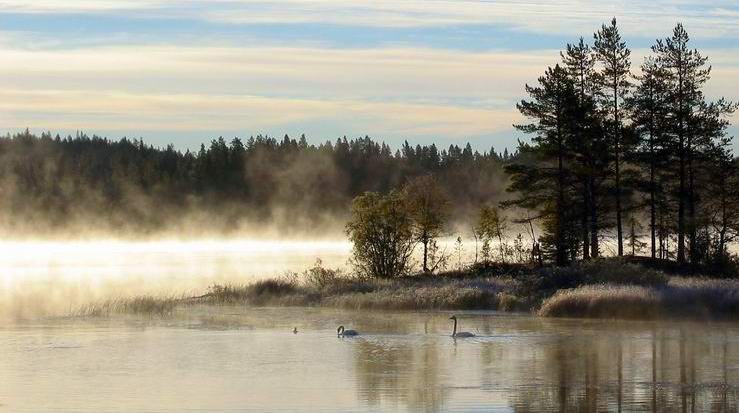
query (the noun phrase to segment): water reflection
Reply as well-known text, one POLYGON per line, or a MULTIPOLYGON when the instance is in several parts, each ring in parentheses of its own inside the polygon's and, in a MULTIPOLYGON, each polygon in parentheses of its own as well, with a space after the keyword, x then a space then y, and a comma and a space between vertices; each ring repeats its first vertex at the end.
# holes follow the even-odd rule
POLYGON ((355 361, 358 397, 369 406, 374 407, 403 405, 413 410, 426 411, 443 411, 446 390, 440 378, 441 372, 438 346, 420 343, 412 344, 390 344, 386 342, 365 339, 356 345, 355 361))
POLYGON ((359 398, 370 407, 385 406, 402 407, 412 411, 442 411, 460 404, 464 395, 472 395, 468 402, 493 409, 505 405, 517 412, 566 411, 650 411, 655 412, 736 411, 737 355, 732 353, 737 338, 712 327, 647 324, 576 322, 550 323, 527 319, 512 322, 478 316, 477 329, 488 334, 468 341, 434 338, 401 343, 393 340, 364 339, 353 347, 359 398))
POLYGON ((677 331, 667 328, 657 333, 655 328, 648 337, 639 332, 628 335, 584 336, 580 338, 558 339, 540 349, 543 363, 534 366, 535 355, 531 357, 532 368, 522 370, 520 391, 514 391, 510 404, 518 412, 547 411, 688 411, 736 411, 735 377, 729 378, 729 362, 736 366, 736 360, 730 360, 728 339, 724 334, 720 339, 690 334, 681 328, 677 331), (527 381, 538 384, 531 387, 522 384, 527 381))
POLYGON ((466 327, 478 337, 454 340, 449 335, 448 313, 377 313, 308 309, 200 308, 189 309, 171 320, 120 319, 52 320, 40 325, 23 325, 0 329, 0 367, 5 379, 0 391, 0 411, 124 411, 182 411, 196 407, 204 411, 269 411, 368 412, 384 411, 427 412, 509 411, 521 412, 593 412, 597 411, 712 412, 736 411, 739 380, 739 324, 656 323, 628 323, 544 319, 488 313, 460 313, 466 327), (339 323, 352 326, 363 333, 358 338, 336 339, 335 328, 339 323), (300 333, 291 333, 296 324, 300 333))

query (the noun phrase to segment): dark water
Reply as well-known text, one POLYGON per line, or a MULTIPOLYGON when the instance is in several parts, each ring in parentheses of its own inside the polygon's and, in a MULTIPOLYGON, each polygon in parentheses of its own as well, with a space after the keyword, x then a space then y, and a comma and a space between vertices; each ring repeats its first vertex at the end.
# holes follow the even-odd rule
POLYGON ((462 329, 478 334, 475 338, 452 340, 448 313, 351 312, 309 309, 245 309, 226 307, 189 309, 168 319, 121 317, 109 319, 59 319, 5 326, 0 331, 0 412, 276 412, 299 411, 336 412, 375 412, 382 411, 427 412, 655 411, 672 412, 736 411, 739 380, 739 325, 719 323, 642 323, 544 319, 495 313, 458 313, 462 329), (360 337, 339 339, 334 332, 339 323, 360 331, 360 337))

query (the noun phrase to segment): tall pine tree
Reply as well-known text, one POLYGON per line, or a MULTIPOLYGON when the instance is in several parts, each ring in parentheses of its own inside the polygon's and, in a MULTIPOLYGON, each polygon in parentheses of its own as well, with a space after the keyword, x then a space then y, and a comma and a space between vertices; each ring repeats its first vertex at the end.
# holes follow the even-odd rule
POLYGON ((668 100, 670 115, 669 130, 666 131, 669 137, 671 149, 676 156, 678 181, 677 196, 678 209, 677 236, 677 260, 682 263, 686 261, 686 253, 685 236, 689 236, 692 247, 696 246, 694 175, 693 163, 695 152, 694 142, 695 134, 695 114, 703 99, 701 91, 710 76, 710 67, 706 66, 707 59, 696 50, 688 48, 690 37, 681 23, 674 28, 672 37, 661 40, 652 48, 669 84, 668 100))
POLYGON ((575 87, 578 99, 578 106, 575 112, 575 127, 572 149, 577 161, 576 172, 581 188, 579 212, 582 249, 582 256, 585 260, 591 256, 597 257, 599 253, 598 187, 602 179, 603 166, 607 152, 603 146, 604 140, 597 109, 597 98, 599 94, 600 79, 595 67, 596 63, 596 57, 592 49, 581 36, 577 44, 568 44, 565 52, 561 53, 563 64, 575 87))
POLYGON ((609 127, 611 133, 614 176, 615 207, 618 253, 619 257, 623 255, 623 225, 622 221, 623 209, 623 191, 621 178, 622 170, 622 160, 626 149, 623 144, 622 117, 620 105, 628 93, 630 86, 629 80, 630 74, 630 51, 622 39, 617 26, 617 22, 614 17, 610 25, 604 25, 595 35, 594 49, 598 60, 601 64, 601 85, 604 101, 604 109, 608 115, 609 127))
POLYGON ((542 241, 554 262, 558 265, 565 265, 572 258, 572 221, 571 184, 572 180, 570 147, 574 130, 573 119, 573 112, 578 106, 577 94, 573 82, 565 69, 557 65, 539 78, 539 86, 525 86, 531 100, 522 100, 517 106, 522 115, 531 120, 530 123, 516 125, 517 129, 532 135, 532 145, 522 145, 520 150, 533 161, 525 163, 515 163, 505 168, 512 176, 512 183, 509 190, 518 194, 518 198, 508 203, 538 211, 546 234, 542 241))
POLYGON ((662 131, 667 126, 666 117, 667 94, 668 90, 665 71, 651 58, 647 58, 641 67, 642 74, 638 77, 639 83, 630 97, 626 101, 634 129, 637 137, 638 145, 633 157, 634 162, 641 172, 638 182, 638 186, 645 194, 648 208, 651 251, 651 258, 657 258, 657 247, 658 229, 657 218, 660 202, 664 197, 664 192, 658 174, 662 174, 668 160, 662 131))

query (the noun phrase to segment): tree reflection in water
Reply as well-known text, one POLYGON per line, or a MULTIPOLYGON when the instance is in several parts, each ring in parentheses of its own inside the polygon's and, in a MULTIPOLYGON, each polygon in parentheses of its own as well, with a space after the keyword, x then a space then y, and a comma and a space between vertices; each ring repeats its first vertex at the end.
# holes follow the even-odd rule
POLYGON ((652 411, 656 412, 733 411, 737 409, 736 386, 738 362, 734 344, 726 333, 714 333, 710 328, 696 330, 689 327, 615 323, 612 329, 587 325, 563 328, 561 324, 535 321, 536 335, 514 323, 490 327, 491 321, 482 316, 467 322, 483 334, 472 341, 455 342, 440 333, 444 330, 438 324, 425 320, 419 323, 417 335, 404 339, 400 337, 370 337, 354 344, 353 355, 359 398, 369 406, 411 411, 451 411, 462 405, 521 412, 562 411, 652 411))

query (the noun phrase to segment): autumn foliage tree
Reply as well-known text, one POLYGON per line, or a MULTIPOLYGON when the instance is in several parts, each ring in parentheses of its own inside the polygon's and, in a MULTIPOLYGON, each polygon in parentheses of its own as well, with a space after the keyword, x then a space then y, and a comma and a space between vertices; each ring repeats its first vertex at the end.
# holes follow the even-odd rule
POLYGON ((435 178, 429 174, 414 178, 405 184, 403 194, 411 220, 413 236, 422 245, 422 269, 424 273, 431 273, 438 265, 440 257, 435 254, 438 247, 436 243, 437 238, 442 235, 447 225, 450 206, 447 196, 435 178))
POLYGON ((398 191, 392 191, 386 195, 370 192, 360 195, 353 200, 352 204, 350 221, 346 224, 346 232, 353 245, 352 256, 353 265, 359 274, 366 276, 381 278, 392 278, 407 274, 411 268, 411 259, 416 241, 413 230, 413 222, 405 199, 402 193, 398 191))

